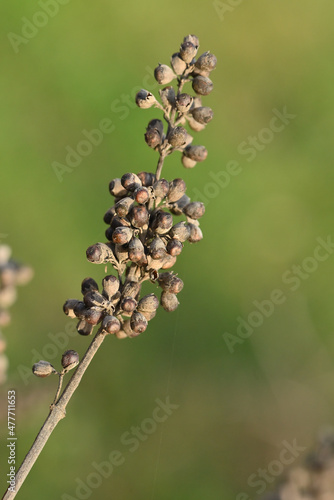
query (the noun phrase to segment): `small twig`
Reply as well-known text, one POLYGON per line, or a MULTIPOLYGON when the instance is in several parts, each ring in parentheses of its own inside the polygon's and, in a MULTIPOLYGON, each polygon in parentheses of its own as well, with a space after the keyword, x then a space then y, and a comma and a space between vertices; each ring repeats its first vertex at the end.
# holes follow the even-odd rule
POLYGON ((57 374, 59 375, 58 386, 57 391, 53 402, 50 406, 51 411, 55 406, 58 400, 61 390, 63 381, 64 373, 63 371, 57 374))

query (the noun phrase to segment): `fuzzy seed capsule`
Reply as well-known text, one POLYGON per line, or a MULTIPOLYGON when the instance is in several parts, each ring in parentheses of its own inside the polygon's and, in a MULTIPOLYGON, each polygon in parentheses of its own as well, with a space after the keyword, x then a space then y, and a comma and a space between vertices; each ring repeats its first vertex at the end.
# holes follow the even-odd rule
POLYGON ((175 215, 180 215, 183 213, 183 209, 186 205, 190 203, 190 198, 185 194, 175 202, 174 201, 171 207, 170 206, 170 211, 175 215))
POLYGON ((195 120, 201 124, 206 124, 211 121, 213 117, 213 113, 212 109, 208 107, 202 106, 203 107, 198 107, 193 109, 192 111, 192 115, 195 120))
POLYGON ((171 312, 175 311, 179 304, 179 302, 176 295, 175 294, 164 291, 161 294, 161 304, 165 311, 170 312, 171 312))
POLYGON ((192 62, 193 58, 196 56, 198 48, 193 43, 189 41, 186 41, 181 44, 180 49, 180 56, 182 60, 188 64, 192 62))
POLYGON ((195 68, 200 70, 201 71, 205 71, 210 72, 216 68, 217 60, 216 56, 208 51, 204 53, 198 58, 198 59, 195 64, 195 68))
POLYGON ((207 151, 205 147, 200 145, 190 145, 186 147, 184 151, 184 155, 196 162, 200 162, 205 160, 207 157, 208 152, 207 151))
POLYGON ((140 262, 144 255, 144 247, 141 241, 137 238, 132 238, 130 242, 129 243, 128 249, 129 259, 133 262, 140 262))
POLYGON ((83 295, 89 291, 98 291, 98 285, 94 279, 89 277, 88 277, 84 279, 81 284, 81 292, 83 295))
POLYGON ((194 78, 192 82, 192 87, 194 91, 198 94, 202 95, 206 95, 210 94, 213 89, 213 82, 207 77, 199 75, 194 78))
POLYGON ((142 297, 142 298, 139 302, 137 308, 138 311, 143 313, 144 312, 152 312, 157 310, 159 306, 159 301, 157 297, 152 293, 142 297))
POLYGON ((68 350, 64 352, 62 356, 61 363, 64 369, 65 374, 66 373, 70 370, 77 366, 79 363, 79 355, 76 351, 72 350, 68 350))
POLYGON ((187 225, 183 220, 173 226, 170 231, 169 234, 171 237, 176 239, 180 241, 180 242, 184 242, 189 239, 191 231, 188 223, 187 225))
POLYGON ((183 243, 178 240, 174 238, 173 237, 167 244, 167 251, 170 255, 174 257, 180 255, 182 251, 183 247, 183 243))
POLYGON ((107 333, 112 334, 116 334, 120 331, 121 327, 121 324, 117 317, 111 316, 105 316, 102 322, 102 327, 107 333))
POLYGON ((130 321, 130 325, 133 332, 138 335, 139 334, 145 331, 148 325, 148 322, 144 315, 138 311, 134 311, 131 317, 130 321))
POLYGON ((164 257, 166 253, 166 247, 164 243, 161 239, 160 237, 155 237, 152 241, 149 246, 149 252, 153 259, 160 259, 164 257))
POLYGON ((133 173, 127 173, 122 176, 121 181, 123 187, 129 191, 133 191, 136 189, 141 186, 141 182, 137 175, 133 173))
POLYGON ((163 64, 159 64, 155 69, 154 72, 154 76, 158 83, 164 85, 170 83, 176 76, 172 69, 168 66, 163 64))
POLYGON ((142 89, 136 95, 136 102, 137 106, 143 109, 146 109, 152 107, 156 102, 154 95, 146 90, 142 89))
POLYGON ((154 149, 162 143, 162 137, 158 130, 151 128, 153 129, 148 129, 145 134, 145 141, 150 148, 154 149))
POLYGON ((173 224, 173 218, 171 214, 167 212, 161 211, 159 210, 155 215, 152 223, 151 228, 155 233, 160 235, 165 234, 170 230, 173 224))
POLYGON ((34 364, 32 368, 32 370, 33 374, 41 378, 44 378, 52 374, 52 373, 56 373, 56 371, 52 365, 48 362, 43 360, 40 360, 40 361, 34 364))
POLYGON ((114 230, 114 231, 112 235, 112 241, 116 244, 120 245, 124 245, 128 243, 131 239, 133 235, 133 230, 129 228, 123 227, 119 227, 114 230))
POLYGON ((190 109, 193 102, 193 97, 188 94, 184 93, 180 94, 176 100, 176 106, 179 112, 183 114, 187 113, 190 109))
POLYGON ((169 187, 168 197, 168 201, 172 203, 175 202, 181 198, 185 193, 186 189, 186 185, 183 179, 179 178, 177 178, 170 182, 169 187))
POLYGON ((180 292, 182 289, 184 285, 183 281, 177 276, 170 272, 167 272, 159 274, 158 280, 157 280, 160 287, 165 291, 176 294, 180 292))
POLYGON ((203 234, 199 226, 195 225, 196 224, 189 223, 188 225, 190 229, 190 235, 188 239, 189 242, 191 243, 195 243, 203 239, 203 234))
POLYGON ((143 172, 138 173, 137 175, 141 182, 143 186, 147 187, 152 186, 155 181, 155 174, 143 171, 143 172))
POLYGON ((153 184, 153 188, 155 197, 158 198, 162 199, 166 197, 169 191, 169 182, 165 179, 160 179, 153 184))
POLYGON ((171 64, 173 69, 177 76, 178 75, 182 75, 186 69, 187 66, 184 60, 180 57, 180 53, 174 53, 171 58, 171 64))
POLYGON ((103 289, 103 294, 108 300, 118 292, 120 284, 119 280, 116 276, 110 275, 103 277, 102 283, 103 289))
POLYGON ((121 197, 126 196, 127 192, 127 190, 122 186, 120 178, 116 178, 109 182, 109 190, 111 195, 115 197, 121 197))
POLYGON ((176 127, 170 131, 167 138, 169 143, 175 148, 179 148, 185 145, 187 140, 187 134, 188 136, 187 130, 180 126, 176 127))
POLYGON ((110 262, 115 260, 115 257, 111 249, 106 244, 102 243, 96 243, 96 244, 89 247, 86 251, 87 260, 93 263, 98 264, 110 262))
POLYGON ((196 220, 203 216, 205 212, 205 205, 201 202, 192 202, 185 206, 184 210, 185 215, 186 215, 192 219, 196 220))
POLYGON ((136 228, 140 228, 148 224, 149 220, 149 213, 145 206, 143 205, 137 205, 139 206, 134 206, 129 213, 128 217, 130 222, 132 226, 136 228))
POLYGON ((165 108, 167 108, 174 105, 175 101, 175 91, 173 87, 172 86, 168 86, 158 91, 159 92, 162 103, 165 108))

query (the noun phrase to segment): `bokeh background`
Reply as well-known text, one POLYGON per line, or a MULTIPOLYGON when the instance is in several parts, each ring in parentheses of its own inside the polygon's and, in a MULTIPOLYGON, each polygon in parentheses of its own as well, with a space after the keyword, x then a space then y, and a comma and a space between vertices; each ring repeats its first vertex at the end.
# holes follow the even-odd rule
MULTIPOLYGON (((108 181, 128 171, 153 170, 157 159, 142 138, 149 118, 160 117, 158 111, 140 110, 131 103, 138 87, 155 87, 151 74, 158 62, 167 63, 187 33, 196 33, 201 41, 200 53, 211 49, 220 63, 212 75, 215 90, 204 102, 215 110, 214 120, 194 139, 210 151, 207 160, 192 170, 184 170, 177 154, 165 161, 164 176, 170 179, 183 176, 194 199, 206 198, 207 210, 201 224, 205 237, 201 243, 187 246, 175 268, 185 283, 180 307, 173 315, 160 311, 145 334, 131 341, 118 341, 109 337, 95 359, 68 407, 68 414, 55 431, 19 494, 18 499, 114 498, 203 500, 260 498, 259 489, 249 483, 250 476, 279 458, 283 440, 305 448, 295 460, 303 461, 322 427, 334 425, 334 283, 334 256, 331 248, 325 261, 311 261, 319 238, 334 237, 334 175, 332 169, 334 3, 324 0, 238 1, 204 2, 198 0, 162 3, 100 0, 93 2, 63 1, 57 13, 30 38, 14 47, 7 34, 21 35, 27 20, 37 19, 43 2, 0 2, 1 36, 1 191, 0 196, 2 241, 11 245, 16 259, 31 264, 36 272, 32 283, 19 290, 19 299, 12 309, 13 321, 6 331, 10 364, 7 384, 1 388, 1 478, 3 490, 7 471, 6 428, 6 390, 17 389, 17 458, 20 463, 46 415, 56 387, 56 379, 38 379, 29 374, 32 363, 43 356, 59 367, 62 351, 52 339, 63 337, 72 322, 61 311, 67 297, 80 298, 80 280, 89 275, 100 281, 105 271, 86 262, 84 249, 103 238, 105 227, 101 217, 113 202, 108 192, 108 181), (105 117, 113 122, 114 130, 59 182, 52 165, 56 162, 64 164, 67 145, 75 149, 83 137, 82 131, 95 129, 105 117), (122 434, 151 417, 157 400, 167 400, 179 406, 133 453, 120 442, 122 434), (254 302, 269 299, 274 289, 280 289, 285 298, 248 338, 228 349, 226 334, 237 335, 238 316, 246 320, 256 308, 254 302), (77 478, 85 483, 94 469, 92 463, 106 461, 113 450, 119 450, 126 460, 86 496, 76 496, 77 478), (267 132, 275 112, 284 110, 291 115, 280 132, 267 132), (294 276, 293 266, 306 265, 296 290, 282 278, 294 276), (239 173, 226 181, 227 164, 236 161, 239 173), (258 138, 256 153, 245 152, 251 137, 258 138)), ((83 354, 91 339, 78 336, 65 337, 66 346, 83 354)), ((265 482, 266 492, 282 478, 281 474, 265 482)))

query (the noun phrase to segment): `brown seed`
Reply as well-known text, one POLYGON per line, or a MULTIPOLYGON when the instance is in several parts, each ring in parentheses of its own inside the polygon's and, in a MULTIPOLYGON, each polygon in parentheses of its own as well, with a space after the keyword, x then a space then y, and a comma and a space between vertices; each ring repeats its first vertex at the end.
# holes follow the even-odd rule
POLYGON ((166 246, 164 242, 162 241, 160 237, 155 237, 152 241, 149 246, 149 252, 153 259, 160 259, 164 257, 166 253, 166 246))
POLYGON ((145 141, 150 148, 154 149, 162 143, 162 137, 158 130, 154 129, 148 129, 145 134, 145 141))
POLYGON ((72 350, 68 350, 63 353, 61 360, 61 363, 65 373, 77 366, 79 363, 79 355, 76 351, 72 350))
POLYGON ((132 198, 129 197, 125 197, 117 202, 115 205, 115 211, 118 217, 123 218, 128 214, 134 202, 132 198))
POLYGON ((150 197, 150 193, 147 187, 141 186, 134 191, 134 198, 137 203, 141 204, 145 204, 149 201, 150 197))
POLYGON ((162 102, 163 106, 167 108, 174 105, 175 103, 175 91, 173 87, 172 86, 168 86, 163 89, 159 90, 160 97, 162 102))
POLYGON ((132 297, 129 297, 127 296, 123 298, 121 302, 121 306, 122 310, 126 312, 126 313, 130 313, 134 311, 136 309, 137 305, 137 301, 132 297))
POLYGON ((137 174, 137 175, 141 182, 143 186, 147 187, 152 186, 155 181, 155 174, 143 171, 137 174))
POLYGON ((167 244, 167 252, 172 256, 178 256, 182 252, 183 246, 182 242, 174 238, 173 237, 167 244))
POLYGON ((195 64, 196 69, 198 69, 202 71, 205 71, 210 72, 216 68, 217 60, 216 56, 208 51, 208 52, 203 53, 198 59, 195 64))
POLYGON ((180 49, 180 55, 181 59, 187 63, 191 63, 193 59, 196 55, 198 48, 193 43, 189 41, 186 41, 181 44, 180 49))
POLYGON ((170 231, 169 233, 171 237, 176 239, 182 242, 187 241, 190 236, 190 231, 189 225, 185 223, 187 222, 181 221, 173 226, 170 231))
POLYGON ((128 243, 131 239, 133 235, 133 230, 129 228, 123 227, 119 227, 114 230, 114 231, 112 235, 112 241, 117 244, 120 245, 124 245, 128 243))
POLYGON ((141 284, 135 281, 129 281, 125 283, 122 290, 122 296, 129 296, 135 298, 140 291, 141 287, 141 284))
POLYGON ((179 302, 176 295, 175 294, 164 291, 161 294, 161 304, 164 309, 168 312, 172 312, 175 311, 179 304, 179 302))
POLYGON ((188 168, 192 168, 196 166, 197 162, 189 158, 183 154, 181 160, 184 167, 188 169, 188 168))
POLYGON ((84 295, 86 292, 96 290, 94 291, 98 291, 98 285, 94 279, 89 277, 88 277, 84 279, 81 284, 81 293, 84 295))
POLYGON ((85 316, 84 318, 86 322, 92 325, 94 325, 98 324, 102 317, 102 311, 100 307, 91 307, 85 311, 85 316))
POLYGON ((41 378, 44 378, 52 374, 52 373, 56 373, 56 371, 52 365, 48 362, 43 360, 38 361, 40 362, 34 364, 32 368, 32 370, 33 374, 41 378))
POLYGON ((186 185, 183 179, 179 178, 177 178, 170 182, 168 196, 168 201, 172 203, 175 202, 181 198, 184 194, 186 190, 186 185))
POLYGON ((110 247, 103 243, 98 243, 89 247, 88 248, 86 252, 87 260, 93 263, 98 264, 110 262, 115 260, 115 257, 110 247))
POLYGON ((141 182, 139 178, 136 174, 132 173, 127 173, 122 176, 121 181, 122 184, 124 188, 130 191, 134 191, 137 187, 141 186, 141 182))
POLYGON ((206 95, 210 94, 213 89, 213 82, 207 77, 200 75, 194 78, 192 82, 192 86, 194 91, 198 94, 202 95, 206 95))
POLYGON ((162 199, 167 196, 167 195, 169 191, 169 182, 165 179, 160 179, 153 184, 153 188, 155 197, 158 198, 162 199))
POLYGON ((187 132, 183 127, 179 126, 171 130, 167 137, 168 141, 171 145, 171 146, 175 148, 179 148, 185 145, 187 140, 188 133, 187 132))
POLYGON ((121 327, 120 321, 116 317, 108 315, 109 316, 105 316, 102 322, 102 327, 107 333, 112 334, 116 334, 120 331, 121 327))
POLYGON ((154 76, 158 83, 164 85, 170 83, 176 76, 172 69, 168 66, 163 64, 159 64, 155 69, 154 72, 154 76))
POLYGON ((205 212, 205 205, 201 202, 192 202, 185 206, 185 207, 183 211, 189 217, 196 220, 203 216, 205 212))
POLYGON ((199 226, 195 225, 196 224, 189 223, 188 225, 190 229, 190 235, 188 239, 189 242, 191 243, 195 243, 203 239, 203 234, 199 226))
POLYGON ((206 124, 212 120, 213 116, 213 112, 211 108, 202 106, 203 107, 198 107, 193 109, 192 111, 192 115, 195 120, 201 124, 206 124))
POLYGON ((77 330, 80 335, 86 336, 91 335, 92 332, 95 325, 89 324, 84 320, 80 320, 77 326, 77 330))
POLYGON ((139 334, 145 331, 148 325, 148 322, 144 315, 138 311, 134 311, 132 315, 130 321, 131 330, 137 334, 139 334))
POLYGON ((116 178, 109 182, 109 190, 111 195, 117 197, 121 197, 126 196, 127 192, 127 190, 122 186, 120 178, 116 178))
POLYGON ((131 209, 128 217, 133 227, 138 228, 140 228, 148 224, 149 220, 149 213, 146 208, 146 207, 142 205, 137 205, 139 206, 135 206, 131 209))
POLYGON ((144 254, 144 247, 141 241, 137 238, 132 238, 129 243, 128 250, 129 255, 129 259, 133 262, 137 262, 141 260, 143 258, 144 254))
POLYGON ((103 291, 103 295, 105 295, 108 300, 118 292, 120 284, 119 280, 116 276, 110 275, 104 277, 102 281, 103 291))
POLYGON ((190 203, 190 199, 185 193, 182 197, 175 202, 174 202, 170 208, 170 210, 173 214, 177 215, 181 215, 183 213, 183 209, 186 205, 190 203))
POLYGON ((75 312, 74 314, 74 309, 78 302, 82 302, 75 299, 68 299, 63 306, 63 310, 65 314, 71 318, 75 318, 76 316, 75 312))
POLYGON ((151 225, 153 232, 160 235, 165 234, 170 230, 173 224, 173 218, 171 214, 167 212, 162 211, 158 210, 160 211, 156 212, 151 225))
POLYGON ((160 273, 158 279, 158 283, 163 290, 172 293, 176 294, 180 292, 182 289, 184 285, 183 281, 177 276, 170 272, 160 273))
POLYGON ((136 102, 137 106, 143 109, 146 109, 152 107, 156 102, 154 95, 146 90, 142 89, 136 95, 136 102))
POLYGON ((208 152, 207 151, 205 147, 200 145, 188 145, 184 151, 184 155, 196 162, 204 161, 207 157, 208 152))
POLYGON ((138 311, 143 313, 144 312, 152 312, 156 310, 159 306, 159 301, 157 297, 152 293, 142 297, 142 298, 139 302, 137 308, 138 311))

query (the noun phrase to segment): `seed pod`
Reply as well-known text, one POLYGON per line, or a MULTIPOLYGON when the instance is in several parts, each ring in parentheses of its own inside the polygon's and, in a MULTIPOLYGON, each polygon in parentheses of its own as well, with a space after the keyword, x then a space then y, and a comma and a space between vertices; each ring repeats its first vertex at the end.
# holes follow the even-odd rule
POLYGON ((74 314, 74 309, 76 305, 80 302, 76 299, 68 299, 63 306, 63 310, 65 314, 71 318, 75 318, 76 316, 75 312, 74 314))
POLYGON ((135 333, 131 328, 130 323, 130 319, 123 321, 123 325, 122 328, 126 335, 131 338, 136 336, 139 335, 135 333))
POLYGON ((188 223, 188 225, 190 229, 190 235, 188 239, 189 242, 191 243, 195 243, 203 239, 203 234, 201 230, 197 225, 190 223, 188 223))
POLYGON ((180 242, 184 242, 189 239, 191 231, 189 227, 189 224, 187 224, 183 221, 181 221, 173 226, 170 231, 169 234, 171 237, 176 239, 180 241, 180 242))
POLYGON ((184 285, 183 281, 177 276, 170 272, 167 272, 159 274, 158 280, 157 280, 160 287, 165 291, 176 294, 180 292, 182 289, 184 285))
POLYGON ((139 334, 145 331, 148 325, 148 322, 144 315, 138 311, 134 311, 131 317, 130 321, 130 325, 133 332, 138 335, 139 334))
POLYGON ((141 260, 143 258, 144 254, 144 247, 141 241, 137 238, 132 238, 129 243, 128 249, 129 259, 133 262, 137 262, 141 260))
POLYGON ((183 209, 186 205, 190 203, 190 199, 185 193, 182 197, 175 202, 174 202, 170 208, 170 211, 175 215, 180 215, 183 213, 183 209))
POLYGON ((182 242, 174 238, 172 238, 167 244, 167 252, 172 256, 178 256, 182 252, 183 246, 182 242))
POLYGON ((153 184, 153 186, 154 194, 156 198, 159 198, 162 199, 166 197, 169 191, 169 182, 165 179, 161 179, 157 181, 153 184))
POLYGON ((182 75, 186 69, 187 66, 185 62, 181 58, 179 53, 174 53, 171 58, 171 64, 173 69, 177 76, 178 75, 182 75))
POLYGON ((150 254, 153 259, 161 259, 165 256, 166 252, 166 247, 164 243, 161 239, 160 237, 155 237, 152 241, 149 246, 149 250, 150 254))
POLYGON ((171 228, 173 224, 173 218, 171 214, 170 213, 159 210, 155 215, 152 222, 151 229, 156 233, 161 235, 162 234, 166 234, 171 228))
POLYGON ((114 216, 116 212, 114 207, 112 207, 108 209, 104 215, 103 220, 106 224, 110 224, 111 223, 114 216))
POLYGON ((168 142, 175 148, 179 148, 185 145, 186 144, 187 136, 187 132, 183 127, 179 126, 171 130, 167 137, 168 142))
POLYGON ((146 109, 152 107, 156 102, 154 95, 146 90, 142 89, 136 95, 136 102, 137 106, 143 109, 146 109))
POLYGON ((56 373, 56 371, 52 365, 48 362, 43 360, 40 360, 40 361, 34 364, 32 368, 32 370, 33 374, 39 377, 44 378, 52 374, 52 373, 56 373))
POLYGON ((163 122, 159 119, 153 119, 148 123, 147 130, 153 129, 158 131, 161 137, 163 136, 164 130, 163 122))
POLYGON ((86 322, 92 325, 94 325, 98 324, 102 317, 102 311, 100 307, 91 307, 85 311, 85 313, 84 318, 86 322))
POLYGON ((137 301, 132 297, 127 296, 123 298, 120 305, 121 305, 122 310, 127 313, 131 313, 136 309, 137 305, 137 301))
POLYGON ((179 112, 183 114, 187 113, 190 109, 193 101, 193 97, 188 94, 184 93, 178 96, 176 100, 176 106, 179 112))
POLYGON ((201 202, 192 202, 185 206, 184 210, 183 210, 186 215, 192 219, 198 219, 204 215, 205 211, 205 205, 201 202))
POLYGON ((64 373, 66 373, 70 370, 77 366, 79 363, 79 355, 76 351, 72 350, 68 350, 63 353, 61 360, 61 363, 64 369, 64 373))
POLYGON ((164 88, 159 90, 160 97, 162 102, 163 106, 167 108, 174 105, 175 101, 175 91, 173 87, 172 86, 168 86, 164 88))
POLYGON ((203 107, 198 107, 193 109, 192 111, 192 115, 194 119, 198 122, 202 124, 206 124, 211 121, 213 117, 213 113, 212 109, 208 107, 202 106, 203 107))
POLYGON ((128 261, 128 252, 127 245, 123 245, 117 244, 115 246, 115 254, 119 263, 124 263, 128 261))
POLYGON ((92 332, 95 325, 89 324, 84 320, 80 320, 78 324, 77 325, 77 330, 80 335, 86 336, 91 335, 92 332))
POLYGON ((123 227, 119 227, 114 230, 112 237, 112 241, 116 244, 120 245, 124 245, 128 243, 131 239, 133 235, 133 230, 129 228, 123 227))
POLYGON ((184 155, 191 159, 192 160, 197 162, 204 161, 207 157, 208 152, 204 146, 196 145, 188 145, 184 151, 184 155))
POLYGON ((97 243, 97 244, 90 246, 86 251, 87 260, 93 263, 99 264, 104 263, 111 262, 115 260, 115 257, 110 247, 103 243, 97 243))
POLYGON ((148 129, 145 134, 145 141, 150 148, 154 149, 162 143, 162 137, 158 130, 154 129, 148 129))
POLYGON ((198 50, 199 44, 199 40, 197 36, 193 34, 190 34, 185 37, 184 38, 183 42, 188 42, 192 43, 198 50))
POLYGON ((88 308, 96 306, 101 308, 107 305, 106 299, 98 291, 92 290, 93 291, 89 291, 84 295, 83 300, 85 304, 88 308))
POLYGON ((152 312, 157 310, 159 306, 159 301, 157 297, 152 293, 142 297, 142 298, 139 302, 137 308, 138 311, 143 313, 144 312, 152 312))
POLYGON ((160 302, 162 306, 167 312, 171 312, 175 311, 179 304, 179 302, 176 295, 175 294, 164 291, 161 294, 161 302, 160 302))
POLYGON ((118 292, 120 284, 119 279, 112 275, 108 275, 103 278, 102 282, 103 290, 103 294, 108 300, 118 292))
POLYGON ((145 204, 149 201, 150 197, 150 193, 148 189, 146 187, 142 186, 141 186, 134 191, 134 198, 137 203, 141 204, 145 204))
POLYGON ((118 201, 115 205, 115 211, 118 217, 125 218, 128 213, 130 209, 133 204, 133 199, 129 197, 125 197, 118 201))
POLYGON ((193 59, 196 55, 197 53, 198 47, 195 47, 195 45, 189 41, 186 41, 181 44, 180 49, 180 58, 188 64, 191 63, 193 59))
POLYGON ((74 305, 74 309, 73 310, 76 318, 83 319, 85 318, 86 310, 87 310, 85 305, 84 302, 80 301, 76 301, 78 302, 74 305))
POLYGON ((103 320, 101 325, 103 329, 104 330, 108 333, 111 334, 115 334, 119 332, 121 328, 121 324, 119 320, 119 319, 114 316, 105 316, 103 320))
POLYGON ((125 283, 122 290, 122 296, 129 296, 135 298, 138 294, 139 293, 141 288, 141 284, 137 282, 133 281, 129 281, 125 283))
POLYGON ((156 315, 157 311, 155 310, 153 311, 141 311, 141 313, 146 319, 148 321, 152 320, 156 315))
POLYGON ((169 66, 163 64, 159 64, 155 69, 154 72, 154 76, 158 83, 164 85, 170 83, 176 76, 173 71, 169 66))
POLYGON ((84 295, 86 292, 91 291, 98 291, 98 285, 94 279, 89 277, 88 277, 84 279, 81 284, 81 293, 84 295))
POLYGON ((129 191, 134 191, 136 188, 141 186, 141 182, 137 175, 133 173, 127 173, 122 176, 121 181, 122 184, 124 188, 125 188, 129 191))
POLYGON ((145 171, 138 173, 137 175, 141 182, 143 186, 148 187, 148 186, 152 186, 155 181, 155 176, 153 173, 143 172, 145 171))
POLYGON ((183 154, 181 160, 184 167, 188 169, 188 168, 192 168, 196 166, 197 162, 189 158, 183 154))
POLYGON ((121 197, 126 196, 127 192, 127 190, 122 186, 120 178, 116 178, 109 182, 109 190, 111 195, 115 197, 121 197))
POLYGON ((139 206, 134 206, 129 213, 128 217, 133 227, 138 228, 140 228, 148 224, 149 220, 149 213, 144 205, 137 205, 139 206))
POLYGON ((213 83, 209 78, 204 76, 198 75, 193 79, 192 83, 192 87, 194 91, 198 94, 203 95, 208 95, 213 89, 213 83))
POLYGON ((128 338, 128 336, 123 329, 120 329, 119 331, 115 333, 115 337, 118 339, 123 339, 128 338))
POLYGON ((188 122, 191 129, 197 132, 204 130, 206 125, 198 122, 194 119, 192 115, 188 114, 187 117, 188 122))
POLYGON ((216 68, 217 60, 216 56, 208 51, 208 52, 203 53, 198 59, 195 64, 195 68, 200 70, 201 71, 205 71, 210 72, 216 68))
POLYGON ((111 227, 108 227, 105 232, 106 239, 110 242, 112 241, 112 235, 114 231, 115 230, 111 227))
POLYGON ((171 256, 170 254, 166 254, 165 258, 163 260, 163 264, 161 267, 161 269, 169 269, 173 267, 175 265, 177 258, 176 256, 171 256))
POLYGON ((177 178, 170 182, 169 187, 168 197, 168 201, 172 203, 175 202, 181 198, 185 193, 186 189, 186 185, 183 179, 179 178, 177 178))

